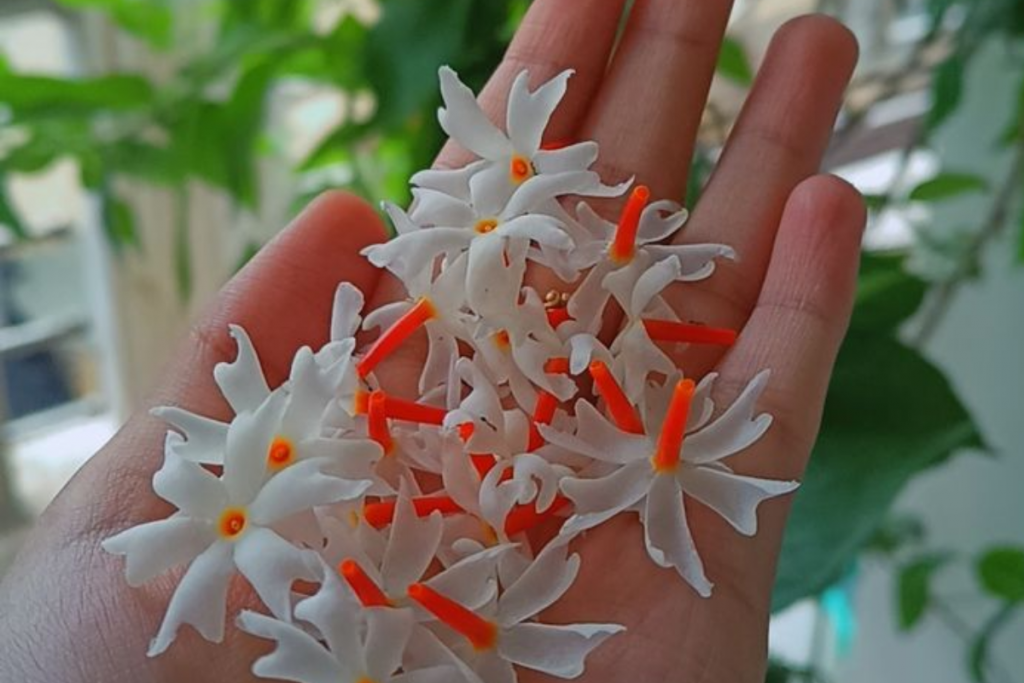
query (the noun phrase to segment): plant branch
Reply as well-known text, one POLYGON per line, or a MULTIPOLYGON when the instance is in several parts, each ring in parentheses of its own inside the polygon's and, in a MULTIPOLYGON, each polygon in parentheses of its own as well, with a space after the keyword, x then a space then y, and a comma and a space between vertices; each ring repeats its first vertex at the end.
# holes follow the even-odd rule
POLYGON ((1017 196, 1020 184, 1024 175, 1024 141, 1017 144, 1011 167, 997 193, 990 210, 981 228, 969 243, 954 274, 944 282, 938 286, 927 306, 917 333, 913 336, 913 344, 919 348, 927 344, 931 339, 946 316, 955 296, 976 269, 986 246, 1003 231, 1009 217, 1010 210, 1017 196))

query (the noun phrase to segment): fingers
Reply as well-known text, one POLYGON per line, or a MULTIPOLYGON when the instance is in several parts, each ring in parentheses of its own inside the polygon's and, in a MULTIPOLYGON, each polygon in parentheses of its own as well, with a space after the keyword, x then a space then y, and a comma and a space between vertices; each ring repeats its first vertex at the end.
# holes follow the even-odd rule
POLYGON ((681 199, 686 182, 695 140, 733 0, 703 0, 687 2, 676 0, 637 0, 608 74, 594 102, 583 130, 584 137, 597 140, 601 144, 600 171, 608 182, 617 182, 635 174, 638 182, 648 184, 655 198, 681 199))
POLYGON ((776 478, 795 478, 801 476, 818 430, 827 387, 837 352, 847 329, 855 293, 861 238, 866 218, 864 204, 856 189, 834 176, 815 176, 800 184, 787 202, 762 290, 748 322, 737 343, 719 367, 718 397, 729 401, 762 369, 772 370, 768 386, 759 403, 759 409, 775 415, 775 421, 763 440, 749 453, 734 459, 743 473, 752 470, 776 478))
MULTIPOLYGON (((680 240, 687 242, 723 242, 733 247, 738 255, 737 263, 724 262, 709 281, 679 289, 671 301, 683 318, 722 326, 741 327, 756 299, 771 255, 776 229, 787 199, 798 183, 818 171, 858 53, 854 36, 838 22, 822 16, 808 16, 789 22, 775 35, 753 88, 715 172, 680 240)), ((708 369, 721 353, 705 349, 689 352, 681 362, 689 369, 708 369)))
MULTIPOLYGON (((482 108, 494 121, 503 121, 508 92, 513 80, 524 68, 529 72, 531 89, 569 68, 576 70, 565 98, 553 117, 545 134, 545 141, 559 141, 572 138, 605 72, 625 0, 535 0, 524 18, 503 59, 479 97, 482 108)), ((436 160, 435 166, 445 168, 461 167, 473 160, 470 153, 450 141, 436 160)))

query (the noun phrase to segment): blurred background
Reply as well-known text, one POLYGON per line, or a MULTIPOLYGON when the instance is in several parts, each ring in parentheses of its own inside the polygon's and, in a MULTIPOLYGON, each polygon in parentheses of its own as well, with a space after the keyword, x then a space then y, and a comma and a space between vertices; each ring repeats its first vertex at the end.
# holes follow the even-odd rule
MULTIPOLYGON (((346 187, 369 199, 405 201, 408 175, 429 163, 443 140, 435 119, 437 66, 449 62, 475 88, 483 84, 530 3, 525 0, 3 0, 0 4, 0 575, 29 525, 75 470, 104 443, 147 390, 195 311, 311 197, 325 188, 346 187)), ((702 131, 687 202, 696 202, 773 31, 788 18, 813 10, 839 16, 858 34, 863 56, 825 165, 862 189, 872 209, 855 317, 830 392, 823 432, 788 531, 776 589, 770 681, 872 682, 894 680, 1024 682, 1024 350, 1024 0, 738 0, 702 131)))

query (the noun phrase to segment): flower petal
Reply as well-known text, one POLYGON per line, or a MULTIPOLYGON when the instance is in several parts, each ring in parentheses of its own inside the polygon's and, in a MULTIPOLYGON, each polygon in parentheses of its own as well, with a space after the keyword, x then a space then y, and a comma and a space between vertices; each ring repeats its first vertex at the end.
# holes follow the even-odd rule
POLYGON ((725 245, 715 244, 695 244, 691 245, 649 245, 643 248, 655 259, 677 258, 680 263, 680 273, 676 280, 684 282, 694 282, 707 278, 714 272, 716 265, 715 259, 721 258, 734 259, 736 254, 733 249, 725 245))
POLYGON ((515 552, 515 545, 504 544, 485 549, 465 557, 428 580, 426 584, 435 590, 470 609, 479 609, 494 598, 497 590, 496 571, 498 561, 507 553, 515 552))
POLYGON ((439 70, 441 92, 445 106, 438 110, 438 120, 443 130, 464 147, 483 158, 491 160, 501 159, 511 155, 512 149, 509 141, 488 118, 477 102, 473 92, 460 81, 454 70, 443 65, 439 70))
POLYGON ((272 393, 268 398, 254 413, 248 412, 237 415, 229 427, 225 452, 224 473, 222 479, 231 503, 235 505, 248 505, 259 492, 265 477, 268 450, 273 437, 280 429, 283 412, 287 406, 288 394, 280 390, 272 393))
POLYGON ((375 608, 366 611, 367 630, 364 650, 369 678, 374 681, 387 681, 402 663, 402 657, 414 625, 413 612, 409 609, 375 608))
POLYGON ((202 637, 209 641, 218 643, 223 640, 226 610, 226 600, 229 581, 236 568, 232 560, 232 546, 225 542, 216 542, 195 559, 181 579, 172 596, 163 621, 157 634, 150 645, 148 656, 153 657, 162 653, 172 644, 181 625, 186 624, 193 626, 202 637))
POLYGON ((337 683, 344 680, 346 671, 326 649, 310 635, 293 625, 246 609, 239 616, 237 622, 240 629, 256 637, 276 641, 276 648, 271 654, 263 656, 256 660, 251 669, 256 677, 278 680, 295 681, 302 683, 337 683))
POLYGON ((164 464, 153 476, 153 489, 156 494, 174 505, 188 516, 202 520, 215 520, 228 502, 224 485, 220 479, 200 465, 183 459, 172 450, 168 450, 165 454, 164 464))
POLYGON ((641 244, 655 243, 666 239, 676 232, 684 225, 688 218, 688 211, 678 203, 670 200, 660 200, 647 205, 642 212, 638 227, 637 242, 641 244))
POLYGON ((201 554, 216 538, 208 523, 183 516, 175 516, 170 518, 137 525, 108 538, 102 542, 102 548, 108 553, 125 556, 125 573, 127 583, 133 587, 138 586, 176 565, 189 561, 201 554))
POLYGON ((573 247, 572 241, 556 219, 546 216, 534 214, 530 214, 514 218, 500 225, 495 232, 504 237, 528 240, 559 249, 567 250, 573 247))
POLYGON ((498 615, 501 626, 506 628, 518 623, 532 618, 561 598, 570 587, 577 577, 580 565, 580 556, 575 554, 569 556, 567 541, 557 540, 548 544, 517 580, 503 592, 498 603, 498 615))
POLYGON ((537 211, 547 202, 571 194, 579 194, 600 183, 600 178, 596 173, 588 171, 572 171, 564 173, 534 175, 515 190, 501 214, 506 220, 537 211))
POLYGON ((476 213, 471 205, 467 201, 443 192, 422 188, 414 188, 412 191, 415 209, 408 214, 414 229, 424 229, 419 226, 432 227, 444 227, 473 228, 477 219, 476 213))
POLYGON ((418 517, 407 495, 400 495, 397 502, 389 539, 381 567, 385 593, 403 595, 410 584, 419 581, 427 570, 435 556, 442 537, 444 524, 441 514, 437 512, 423 518, 418 517))
POLYGON ((347 282, 343 282, 337 287, 333 303, 331 325, 331 341, 337 341, 353 337, 358 329, 361 322, 361 313, 365 303, 363 294, 359 288, 347 282))
POLYGON ((609 637, 625 630, 623 626, 612 624, 583 624, 559 626, 534 623, 518 624, 502 633, 499 645, 502 656, 515 664, 565 679, 578 678, 584 671, 585 658, 609 637))
POLYGON ((268 609, 279 619, 291 620, 291 585, 297 580, 316 581, 319 577, 310 567, 309 559, 311 551, 301 549, 291 544, 269 529, 261 528, 251 528, 235 543, 234 560, 240 573, 245 576, 268 609))
POLYGON ((225 398, 235 413, 256 410, 267 398, 270 393, 260 363, 248 334, 241 326, 229 325, 229 332, 236 342, 238 349, 238 354, 234 362, 228 363, 218 363, 214 368, 214 378, 225 398))
POLYGON ((598 146, 596 142, 590 141, 584 141, 554 150, 540 150, 533 155, 532 160, 539 174, 550 174, 589 169, 598 158, 598 146))
POLYGON ((459 671, 453 666, 435 666, 397 675, 390 680, 390 683, 449 683, 460 680, 459 671))
POLYGON ((679 259, 673 256, 656 263, 645 270, 643 274, 637 279, 630 298, 628 312, 632 318, 639 318, 654 298, 663 292, 670 284, 679 279, 682 273, 681 266, 679 259))
POLYGON ((184 440, 176 440, 171 444, 175 452, 184 459, 203 464, 223 465, 224 459, 224 452, 229 424, 207 418, 176 407, 165 406, 154 408, 150 411, 152 415, 167 422, 182 433, 184 440))
POLYGON ((632 506, 645 496, 655 476, 651 464, 646 461, 638 461, 622 467, 604 477, 593 479, 566 478, 562 480, 561 487, 564 493, 574 502, 576 512, 562 527, 561 534, 569 537, 581 531, 597 526, 622 511, 632 506))
POLYGON ((508 316, 516 307, 526 269, 525 249, 521 250, 522 258, 517 258, 513 251, 513 244, 495 232, 474 239, 470 247, 465 292, 468 303, 475 313, 486 318, 498 318, 508 316))
POLYGON ((517 152, 531 158, 540 148, 543 135, 553 113, 565 95, 569 78, 574 74, 574 70, 565 70, 539 87, 531 93, 529 89, 529 73, 525 69, 518 74, 511 87, 508 98, 507 113, 507 127, 510 139, 517 152))
POLYGON ((471 230, 459 227, 426 228, 400 235, 382 244, 375 244, 365 248, 360 252, 377 268, 386 268, 402 279, 416 276, 431 267, 437 257, 444 255, 451 257, 465 250, 471 241, 474 234, 471 230))
POLYGON ((680 475, 680 481, 683 491, 716 512, 725 519, 740 533, 747 536, 754 536, 757 531, 757 507, 762 501, 788 493, 798 488, 800 482, 765 479, 743 476, 713 467, 684 468, 680 475))
MULTIPOLYGON (((409 182, 413 187, 433 190, 454 197, 465 202, 469 202, 469 179, 483 168, 491 164, 486 160, 482 159, 473 162, 463 167, 454 169, 430 169, 422 170, 412 175, 409 182)), ((416 205, 416 194, 413 192, 413 205, 409 212, 411 215, 415 215, 416 205)))
POLYGON ((361 607, 350 594, 333 568, 322 563, 323 581, 319 590, 315 595, 299 602, 294 609, 294 618, 309 622, 314 625, 323 637, 335 659, 349 669, 355 669, 358 674, 366 670, 361 638, 361 607))
POLYGON ((261 525, 268 525, 298 512, 322 505, 357 499, 373 485, 369 479, 353 480, 345 479, 327 474, 333 463, 325 457, 299 461, 277 473, 266 483, 252 502, 250 509, 253 521, 261 525))
POLYGON ((758 374, 747 386, 743 392, 721 416, 699 431, 686 437, 682 455, 683 461, 694 464, 704 464, 719 460, 739 452, 757 441, 771 425, 772 416, 766 413, 753 417, 756 404, 767 384, 770 372, 766 370, 758 374))
POLYGON ((644 519, 645 540, 649 556, 659 566, 673 569, 703 597, 710 596, 713 585, 705 576, 703 566, 687 524, 681 490, 677 479, 670 475, 657 475, 651 486, 646 503, 644 519))

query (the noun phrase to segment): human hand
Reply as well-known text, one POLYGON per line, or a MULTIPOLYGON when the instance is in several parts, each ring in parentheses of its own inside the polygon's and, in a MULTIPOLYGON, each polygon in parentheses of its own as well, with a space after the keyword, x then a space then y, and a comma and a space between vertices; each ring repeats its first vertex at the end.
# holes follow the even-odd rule
MULTIPOLYGON (((853 189, 834 179, 814 178, 856 50, 850 36, 834 22, 814 17, 785 27, 773 46, 729 147, 684 235, 687 241, 720 241, 732 245, 741 257, 738 265, 723 264, 714 279, 669 294, 682 317, 743 329, 739 342, 723 357, 705 350, 678 359, 691 374, 719 371, 717 399, 726 405, 761 367, 774 373, 760 406, 777 417, 774 426, 755 448, 732 461, 740 472, 775 478, 799 477, 814 440, 831 366, 849 315, 864 211, 853 189)), ((229 630, 227 645, 217 649, 186 630, 168 654, 146 660, 146 643, 155 632, 176 577, 163 577, 137 590, 124 585, 119 561, 100 551, 99 541, 127 526, 165 516, 169 507, 150 493, 149 481, 160 460, 165 425, 141 413, 77 476, 48 511, 0 591, 0 675, 16 681, 250 680, 249 665, 267 644, 229 630)), ((659 197, 677 197, 684 186, 695 134, 730 3, 660 0, 639 2, 610 71, 604 70, 623 2, 536 0, 505 61, 481 98, 486 109, 496 113, 515 73, 527 67, 534 86, 570 66, 578 72, 548 134, 553 139, 595 139, 602 145, 601 172, 611 182, 635 173, 659 197)), ((671 572, 654 568, 646 558, 636 520, 624 517, 593 531, 578 543, 584 569, 575 587, 548 617, 554 621, 616 620, 630 628, 591 655, 586 680, 614 680, 629 675, 640 680, 762 680, 769 594, 786 511, 784 501, 764 505, 758 537, 740 538, 719 518, 688 504, 689 518, 716 590, 711 600, 699 598, 671 572)), ((212 381, 212 365, 235 356, 226 324, 241 323, 258 343, 270 381, 281 380, 297 346, 323 344, 333 290, 339 280, 351 280, 366 293, 372 308, 404 295, 400 288, 356 256, 360 248, 385 236, 371 210, 349 198, 331 194, 315 203, 228 286, 212 313, 196 329, 153 404, 177 404, 195 412, 223 417, 228 413, 212 381)), ((414 349, 379 372, 391 390, 401 390, 404 363, 418 363, 414 349)), ((253 602, 241 581, 231 591, 229 611, 253 602)), ((438 163, 453 166, 465 158, 449 148, 438 163)))

